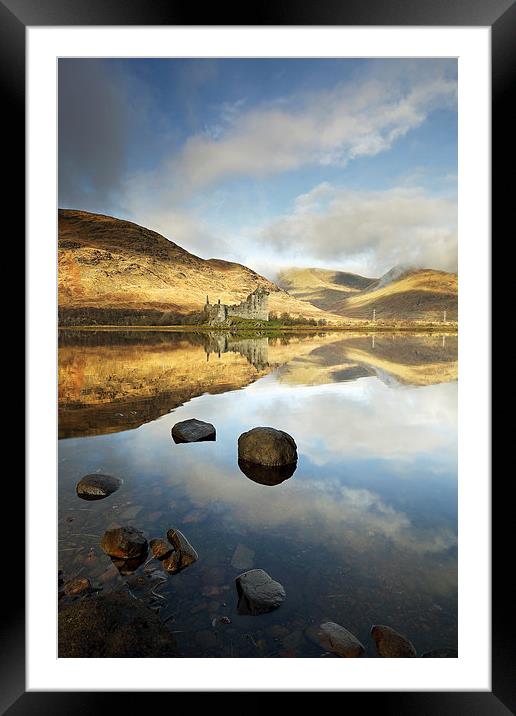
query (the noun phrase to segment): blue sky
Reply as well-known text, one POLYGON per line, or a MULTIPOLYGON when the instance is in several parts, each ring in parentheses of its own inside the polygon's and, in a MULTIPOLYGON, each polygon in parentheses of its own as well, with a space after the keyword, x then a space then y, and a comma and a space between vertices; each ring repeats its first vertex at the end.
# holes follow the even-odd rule
POLYGON ((246 59, 180 60, 173 59, 65 60, 59 62, 59 205, 126 218, 158 231, 196 255, 239 261, 273 278, 281 267, 297 265, 337 268, 377 276, 398 264, 457 270, 456 206, 457 186, 457 68, 455 60, 246 59))

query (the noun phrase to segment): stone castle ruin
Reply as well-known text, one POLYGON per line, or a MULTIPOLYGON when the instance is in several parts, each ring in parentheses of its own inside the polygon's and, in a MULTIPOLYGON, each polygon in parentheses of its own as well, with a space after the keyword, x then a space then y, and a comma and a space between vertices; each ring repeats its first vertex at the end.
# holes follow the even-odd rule
POLYGON ((220 298, 217 304, 210 304, 208 295, 203 311, 203 318, 204 322, 210 325, 214 325, 226 322, 230 317, 237 317, 247 319, 269 321, 268 302, 269 291, 260 286, 243 301, 237 305, 232 305, 220 304, 220 298))

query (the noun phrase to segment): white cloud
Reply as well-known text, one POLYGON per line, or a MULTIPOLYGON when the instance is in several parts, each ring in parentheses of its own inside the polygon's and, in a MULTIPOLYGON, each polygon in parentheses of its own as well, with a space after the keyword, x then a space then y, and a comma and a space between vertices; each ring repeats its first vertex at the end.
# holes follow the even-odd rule
POLYGON ((332 186, 325 183, 298 197, 291 213, 278 218, 260 230, 260 239, 281 255, 296 255, 302 264, 335 265, 340 263, 346 270, 351 268, 373 275, 379 275, 399 264, 449 270, 457 270, 457 223, 455 198, 431 195, 420 188, 398 187, 383 191, 353 191, 332 186))
MULTIPOLYGON (((279 267, 297 264, 336 267, 378 276, 398 263, 456 270, 456 199, 439 197, 405 186, 382 192, 352 192, 324 183, 297 198, 292 211, 262 226, 263 215, 250 216, 248 226, 239 221, 214 220, 213 213, 203 211, 224 182, 238 177, 259 178, 314 165, 344 165, 359 156, 373 155, 388 150, 398 138, 422 124, 433 109, 456 106, 456 78, 449 78, 443 65, 431 64, 412 68, 389 65, 362 73, 330 90, 310 92, 249 108, 245 99, 220 106, 219 121, 190 137, 176 153, 164 157, 159 168, 131 175, 120 190, 124 216, 161 233, 197 255, 240 261, 273 278, 279 267)), ((225 201, 224 217, 230 216, 239 192, 229 193, 225 201)))
POLYGON ((396 140, 422 123, 433 109, 455 102, 456 82, 433 70, 425 76, 415 75, 408 80, 396 75, 380 80, 367 78, 339 85, 330 91, 314 92, 245 111, 240 111, 244 104, 231 107, 231 119, 224 128, 218 127, 216 132, 198 134, 189 138, 178 157, 174 157, 165 162, 164 171, 175 190, 190 191, 235 176, 262 176, 295 169, 308 164, 345 164, 356 157, 376 154, 390 148, 396 140))

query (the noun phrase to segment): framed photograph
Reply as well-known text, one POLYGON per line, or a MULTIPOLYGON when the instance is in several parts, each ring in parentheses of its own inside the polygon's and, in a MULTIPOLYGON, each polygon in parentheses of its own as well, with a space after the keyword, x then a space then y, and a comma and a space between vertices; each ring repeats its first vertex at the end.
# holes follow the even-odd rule
POLYGON ((26 600, 16 596, 3 624, 0 711, 11 714, 97 712, 111 691, 134 698, 134 692, 341 692, 396 714, 508 714, 515 708, 514 657, 502 555, 510 509, 491 483, 491 235, 511 202, 500 174, 512 158, 511 96, 514 85, 516 10, 511 0, 430 7, 422 3, 369 2, 345 7, 284 5, 241 18, 208 11, 199 25, 191 12, 152 2, 44 2, 0 0, 2 85, 9 143, 26 149, 26 161, 12 165, 11 202, 25 219, 27 295, 27 491, 16 500, 26 524, 26 600))

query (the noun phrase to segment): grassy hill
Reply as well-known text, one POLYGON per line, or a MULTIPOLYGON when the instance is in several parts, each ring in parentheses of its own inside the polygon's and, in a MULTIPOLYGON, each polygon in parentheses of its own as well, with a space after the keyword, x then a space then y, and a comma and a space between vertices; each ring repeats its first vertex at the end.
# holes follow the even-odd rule
POLYGON ((280 272, 278 276, 278 284, 293 296, 301 300, 306 301, 323 310, 331 311, 331 307, 344 299, 368 288, 376 283, 376 279, 371 279, 349 273, 316 268, 292 268, 280 272))
POLYGON ((86 324, 90 323, 111 324, 172 324, 189 314, 201 310, 208 294, 211 302, 238 303, 260 285, 270 290, 269 309, 279 315, 286 312, 293 316, 336 321, 339 317, 290 295, 277 285, 243 265, 216 259, 205 260, 192 254, 159 234, 130 222, 107 216, 73 210, 59 209, 58 267, 59 319, 62 324, 86 324))
POLYGON ((441 320, 445 309, 447 320, 457 320, 458 294, 458 281, 457 274, 427 269, 390 272, 380 279, 373 279, 343 272, 320 269, 299 269, 295 268, 281 272, 278 283, 295 297, 309 302, 322 309, 348 319, 371 319, 374 308, 377 320, 418 320, 437 321, 441 320))

